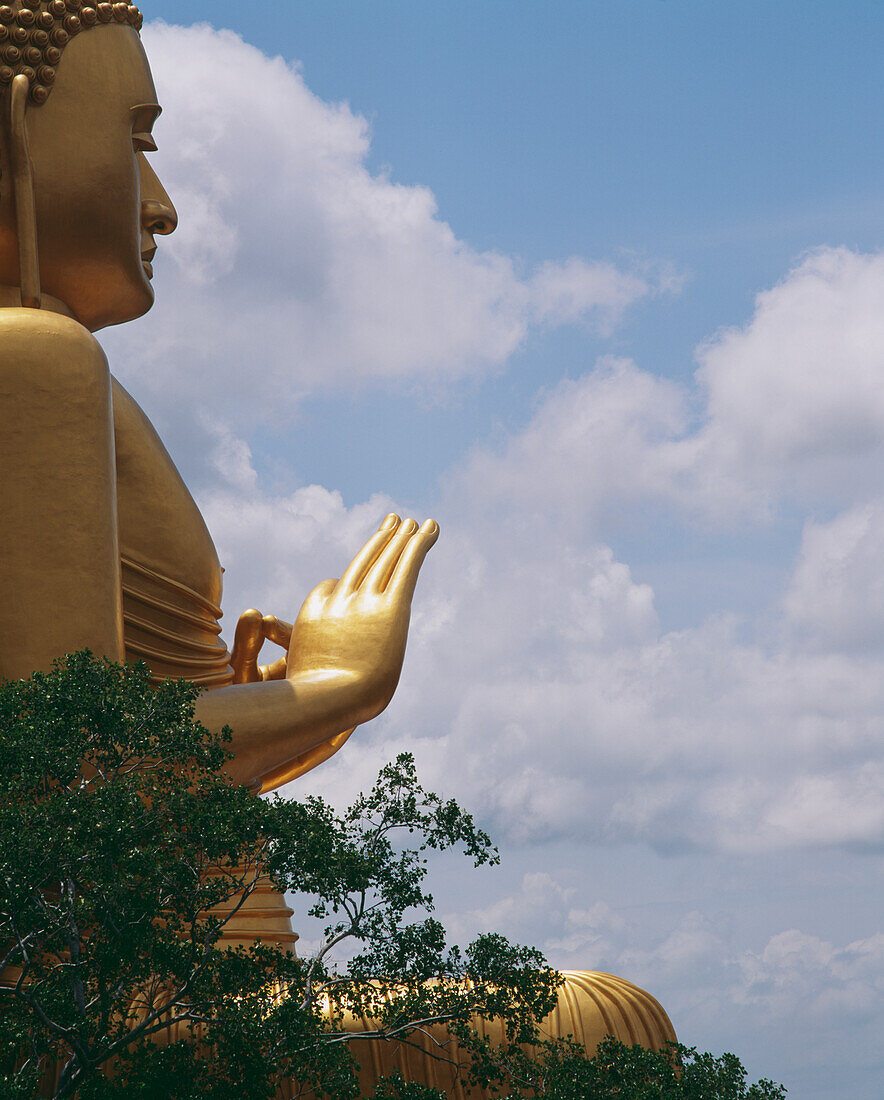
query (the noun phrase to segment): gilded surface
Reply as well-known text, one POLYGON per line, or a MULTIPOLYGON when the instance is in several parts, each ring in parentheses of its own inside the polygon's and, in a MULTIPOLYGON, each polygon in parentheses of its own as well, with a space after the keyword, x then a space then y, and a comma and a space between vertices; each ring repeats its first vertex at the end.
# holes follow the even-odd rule
POLYGON ((147 660, 156 678, 186 676, 211 689, 199 700, 198 715, 211 729, 230 724, 234 731, 233 778, 266 790, 315 766, 343 744, 351 730, 384 710, 395 690, 404 656, 412 596, 421 566, 438 533, 437 524, 388 517, 341 578, 323 582, 307 597, 291 633, 266 628, 264 615, 247 614, 237 633, 236 653, 230 655, 220 635, 221 568, 203 519, 155 431, 133 399, 112 379, 103 353, 91 332, 138 317, 153 305, 152 266, 158 238, 175 230, 178 214, 145 156, 155 147, 152 128, 161 110, 137 29, 140 17, 126 5, 96 6, 67 0, 29 1, 0 11, 0 26, 32 37, 43 26, 60 51, 50 96, 34 96, 31 70, 12 73, 3 96, 0 204, 0 375, 5 431, 0 450, 7 522, 0 537, 0 675, 19 676, 48 665, 56 655, 88 645, 96 653, 147 660), (257 664, 262 643, 284 637, 284 655, 268 675, 257 664))
POLYGON ((150 421, 123 387, 113 381, 113 407, 124 642, 127 660, 146 659, 157 679, 184 677, 211 688, 232 683, 233 675, 229 652, 221 637, 221 568, 212 540, 197 507, 150 421))
MULTIPOLYGON (((152 264, 159 237, 175 231, 178 214, 145 156, 156 147, 152 130, 161 109, 138 33, 142 15, 133 5, 61 0, 19 0, 0 7, 0 478, 4 516, 0 529, 0 677, 25 677, 63 653, 87 647, 114 660, 144 658, 157 679, 187 677, 209 688, 199 699, 198 716, 209 728, 233 727, 233 778, 267 791, 317 766, 343 746, 355 728, 383 711, 395 691, 404 657, 412 598, 422 563, 439 535, 436 524, 388 516, 340 578, 323 581, 307 597, 292 624, 252 609, 239 618, 232 653, 221 638, 222 567, 203 518, 148 418, 113 377, 93 332, 141 316, 153 305, 152 264), (264 667, 257 662, 265 640, 280 646, 278 659, 264 667)), ((284 900, 269 888, 261 892, 230 935, 245 940, 263 931, 285 942, 295 942, 284 900)), ((633 1019, 632 996, 620 988, 618 1005, 633 1019)))
MULTIPOLYGON (((656 999, 632 983, 605 972, 564 971, 565 982, 559 992, 557 1005, 540 1026, 543 1037, 572 1036, 592 1053, 603 1038, 610 1035, 629 1045, 638 1044, 653 1050, 663 1049, 666 1043, 676 1041, 675 1031, 665 1011, 656 999)), ((451 1100, 465 1100, 469 1097, 490 1100, 497 1092, 475 1088, 468 1092, 459 1081, 450 1062, 429 1056, 440 1049, 456 1064, 459 1059, 458 1049, 441 1028, 434 1027, 410 1036, 408 1043, 384 1043, 368 1040, 355 1050, 362 1063, 360 1082, 367 1094, 379 1075, 398 1071, 407 1080, 416 1080, 440 1090, 451 1100)), ((499 1020, 489 1024, 477 1019, 476 1026, 480 1034, 497 1043, 504 1042, 504 1029, 499 1020)), ((369 1021, 350 1019, 349 1029, 354 1032, 369 1029, 369 1021)))

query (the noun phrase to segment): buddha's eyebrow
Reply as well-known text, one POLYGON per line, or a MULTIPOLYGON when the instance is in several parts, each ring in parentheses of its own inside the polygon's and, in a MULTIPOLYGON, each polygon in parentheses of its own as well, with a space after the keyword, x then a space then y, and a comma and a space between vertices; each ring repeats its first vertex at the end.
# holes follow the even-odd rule
POLYGON ((162 108, 157 104, 141 104, 131 107, 130 112, 133 123, 133 130, 149 134, 157 118, 162 113, 162 108))

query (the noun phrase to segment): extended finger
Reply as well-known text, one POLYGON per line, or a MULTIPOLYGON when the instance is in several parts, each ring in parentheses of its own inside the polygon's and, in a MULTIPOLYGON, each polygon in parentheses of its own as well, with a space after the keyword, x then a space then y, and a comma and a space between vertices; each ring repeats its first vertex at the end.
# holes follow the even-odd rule
POLYGON ((427 554, 439 537, 439 526, 434 520, 428 519, 404 549, 396 565, 387 587, 387 591, 396 589, 397 593, 409 601, 412 597, 420 569, 427 554))
POLYGON ((293 625, 277 618, 276 616, 268 615, 263 616, 263 629, 265 638, 273 643, 286 649, 289 647, 293 630, 293 625))
POLYGON ((411 539, 418 530, 418 525, 414 519, 408 519, 403 522, 394 536, 369 570, 363 583, 363 587, 375 592, 382 592, 386 586, 401 555, 411 539))
POLYGON ((344 593, 353 592, 358 588, 366 574, 400 526, 400 518, 395 514, 391 513, 384 520, 379 529, 368 541, 354 558, 340 579, 338 586, 338 591, 344 593))

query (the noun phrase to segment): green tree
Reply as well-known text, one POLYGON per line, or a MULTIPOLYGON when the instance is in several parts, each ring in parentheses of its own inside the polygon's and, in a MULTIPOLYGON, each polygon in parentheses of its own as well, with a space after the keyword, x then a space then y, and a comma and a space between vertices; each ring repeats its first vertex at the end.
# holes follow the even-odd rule
MULTIPOLYGON (((784 1093, 764 1082, 745 1091, 745 1072, 731 1055, 718 1060, 681 1049, 662 1055, 607 1044, 594 1060, 572 1042, 541 1043, 535 1023, 552 1008, 561 979, 536 951, 487 934, 464 950, 448 946, 425 885, 428 851, 458 848, 477 866, 498 861, 489 838, 457 804, 422 789, 406 753, 382 770, 373 789, 341 815, 322 799, 260 799, 225 778, 229 733, 212 735, 194 720, 195 686, 181 682, 151 687, 147 666, 119 666, 84 653, 69 656, 49 672, 0 686, 0 1097, 23 1099, 45 1094, 89 1100, 181 1100, 273 1097, 281 1075, 299 1083, 299 1095, 346 1100, 360 1096, 354 1066, 367 1037, 410 1043, 418 1029, 442 1025, 460 1044, 439 1054, 458 1059, 463 1080, 515 1097, 719 1100, 778 1100, 784 1093), (231 951, 222 946, 222 932, 264 877, 303 899, 303 909, 322 923, 324 934, 314 954, 299 959, 268 943, 231 951), (504 1021, 505 1046, 489 1047, 471 1026, 472 1014, 504 1021), (349 1013, 372 1022, 357 1035, 345 1029, 349 1013), (331 961, 347 944, 349 960, 342 968, 331 961)), ((438 1100, 440 1093, 394 1076, 377 1084, 375 1100, 438 1100)))
MULTIPOLYGON (((528 1049, 510 1045, 496 1050, 475 1037, 471 1044, 474 1056, 471 1072, 472 1080, 503 1081, 511 1090, 510 1095, 521 1097, 542 1097, 546 1100, 784 1100, 786 1088, 767 1080, 748 1085, 746 1070, 734 1054, 712 1055, 676 1043, 661 1051, 651 1051, 637 1045, 628 1046, 613 1038, 604 1039, 593 1056, 588 1057, 584 1047, 570 1039, 542 1040, 528 1049)), ((412 1098, 405 1092, 400 1100, 430 1100, 417 1094, 412 1098)))
POLYGON ((419 787, 411 757, 404 755, 382 771, 374 788, 340 816, 324 800, 259 799, 224 776, 230 734, 212 735, 194 720, 195 686, 182 682, 151 687, 147 666, 121 666, 78 653, 27 680, 0 684, 0 970, 6 974, 0 1005, 5 1096, 29 1096, 56 1071, 55 1097, 272 1096, 281 1071, 301 1083, 304 1095, 357 1096, 351 1047, 360 1043, 342 1028, 345 1012, 371 1018, 376 1036, 407 1040, 413 1028, 436 1020, 466 1027, 471 1011, 508 1016, 514 1033, 529 1035, 532 1017, 549 1011, 559 980, 534 949, 514 947, 498 936, 483 937, 463 952, 447 946, 424 885, 428 849, 460 848, 476 866, 498 859, 490 840, 457 805, 419 787), (221 933, 264 875, 305 898, 309 913, 325 923, 325 939, 314 956, 296 959, 272 944, 234 951, 221 948, 221 933), (337 971, 328 960, 347 941, 356 948, 345 971, 337 971))

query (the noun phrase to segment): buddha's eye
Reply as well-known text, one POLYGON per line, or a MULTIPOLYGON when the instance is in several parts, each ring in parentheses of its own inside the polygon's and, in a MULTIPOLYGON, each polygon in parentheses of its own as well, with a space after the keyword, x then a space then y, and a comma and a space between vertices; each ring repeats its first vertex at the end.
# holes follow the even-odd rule
POLYGON ((132 138, 134 149, 141 152, 153 152, 157 151, 157 146, 151 134, 146 132, 141 132, 137 133, 133 133, 132 138))

